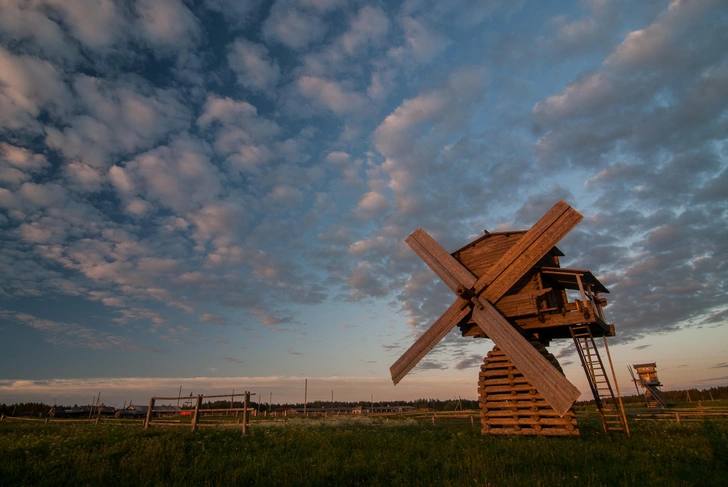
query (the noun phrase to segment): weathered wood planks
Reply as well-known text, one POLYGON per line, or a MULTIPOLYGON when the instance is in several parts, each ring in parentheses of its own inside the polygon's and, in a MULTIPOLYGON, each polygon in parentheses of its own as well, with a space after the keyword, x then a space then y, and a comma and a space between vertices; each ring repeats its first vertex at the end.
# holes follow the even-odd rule
POLYGON ((495 302, 499 299, 535 264, 582 220, 583 216, 563 201, 560 201, 550 210, 509 249, 486 273, 477 280, 474 287, 476 294, 480 294, 489 301, 495 302))
POLYGON ((428 234, 419 227, 405 241, 420 257, 443 281, 453 292, 457 291, 458 287, 463 286, 469 290, 475 284, 476 278, 459 262, 444 249, 428 234))
POLYGON ((476 305, 473 310, 473 319, 478 325, 505 353, 508 358, 551 405, 557 413, 564 414, 578 398, 582 393, 561 374, 487 301, 481 298, 476 298, 480 306, 476 305))
MULTIPOLYGON (((486 357, 481 368, 478 385, 482 430, 483 434, 503 434, 557 436, 571 436, 580 434, 573 412, 569 411, 561 415, 552 409, 548 402, 544 401, 536 387, 527 381, 502 350, 496 346, 486 357)), ((545 348, 537 344, 539 354, 543 356, 554 370, 555 359, 545 348)))
POLYGON ((458 298, 412 345, 390 368, 392 379, 395 385, 452 329, 457 325, 468 319, 470 313, 470 309, 467 301, 458 298))

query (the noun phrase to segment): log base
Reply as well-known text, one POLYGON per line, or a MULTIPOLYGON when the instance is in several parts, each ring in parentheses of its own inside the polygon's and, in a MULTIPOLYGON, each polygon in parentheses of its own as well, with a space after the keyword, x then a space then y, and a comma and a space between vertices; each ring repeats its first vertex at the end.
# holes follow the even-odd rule
MULTIPOLYGON (((478 387, 482 434, 499 434, 557 436, 574 436, 579 434, 573 410, 569 410, 562 418, 557 414, 538 392, 515 367, 501 350, 496 346, 484 359, 479 376, 478 387)), ((555 357, 539 342, 531 342, 559 371, 563 372, 555 357)))

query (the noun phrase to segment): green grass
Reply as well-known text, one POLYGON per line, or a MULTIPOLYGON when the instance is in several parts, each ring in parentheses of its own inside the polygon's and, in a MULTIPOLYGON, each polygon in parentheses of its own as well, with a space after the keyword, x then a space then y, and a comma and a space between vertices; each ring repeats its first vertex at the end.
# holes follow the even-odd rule
POLYGON ((728 423, 696 423, 686 424, 641 422, 632 424, 633 438, 604 435, 596 421, 580 420, 581 438, 484 437, 466 420, 438 420, 434 426, 429 422, 355 418, 338 421, 312 419, 254 425, 245 439, 238 428, 202 428, 193 433, 186 428, 157 427, 144 431, 139 425, 34 423, 5 421, 0 424, 0 485, 105 485, 163 486, 170 485, 431 485, 550 486, 555 485, 728 486, 728 423))

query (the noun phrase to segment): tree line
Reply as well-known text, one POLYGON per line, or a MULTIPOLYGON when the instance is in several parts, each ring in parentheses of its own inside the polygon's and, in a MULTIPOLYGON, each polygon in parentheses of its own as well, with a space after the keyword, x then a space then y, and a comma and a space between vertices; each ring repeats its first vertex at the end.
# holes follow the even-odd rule
MULTIPOLYGON (((417 409, 427 409, 431 411, 454 411, 459 409, 470 410, 479 409, 478 401, 469 399, 450 399, 446 400, 421 398, 411 401, 353 401, 355 402, 317 400, 308 402, 305 407, 314 409, 345 408, 363 406, 364 408, 373 407, 411 406, 417 409)), ((728 386, 717 386, 704 389, 693 388, 680 390, 663 391, 663 395, 667 403, 679 403, 718 400, 728 400, 728 386)), ((47 415, 52 407, 41 402, 26 402, 10 404, 0 404, 0 414, 7 416, 42 415, 47 415)), ((285 409, 304 409, 304 403, 272 403, 251 401, 248 406, 261 412, 285 409)), ((243 408, 243 401, 233 401, 219 400, 202 404, 202 409, 243 408)), ((644 401, 644 397, 641 393, 623 396, 623 403, 638 403, 644 401)), ((577 402, 577 404, 593 404, 594 400, 577 402)))

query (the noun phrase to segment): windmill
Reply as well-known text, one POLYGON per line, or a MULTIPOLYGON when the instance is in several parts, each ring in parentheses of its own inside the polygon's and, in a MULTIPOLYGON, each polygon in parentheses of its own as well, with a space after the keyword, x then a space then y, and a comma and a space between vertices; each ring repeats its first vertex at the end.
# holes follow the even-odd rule
POLYGON ((528 231, 487 233, 451 255, 420 227, 404 240, 456 295, 455 301, 389 369, 395 386, 456 325, 464 336, 490 338, 496 345, 485 358, 479 377, 479 397, 483 434, 579 435, 571 407, 581 393, 564 375, 555 359, 545 348, 551 339, 570 338, 574 341, 606 430, 621 430, 628 433, 626 419, 605 372, 594 338, 610 336, 614 336, 614 327, 606 323, 602 309, 606 302, 599 294, 609 291, 587 270, 559 268, 558 257, 564 255, 554 246, 584 218, 561 200, 528 231), (569 292, 581 298, 569 302, 569 292))

